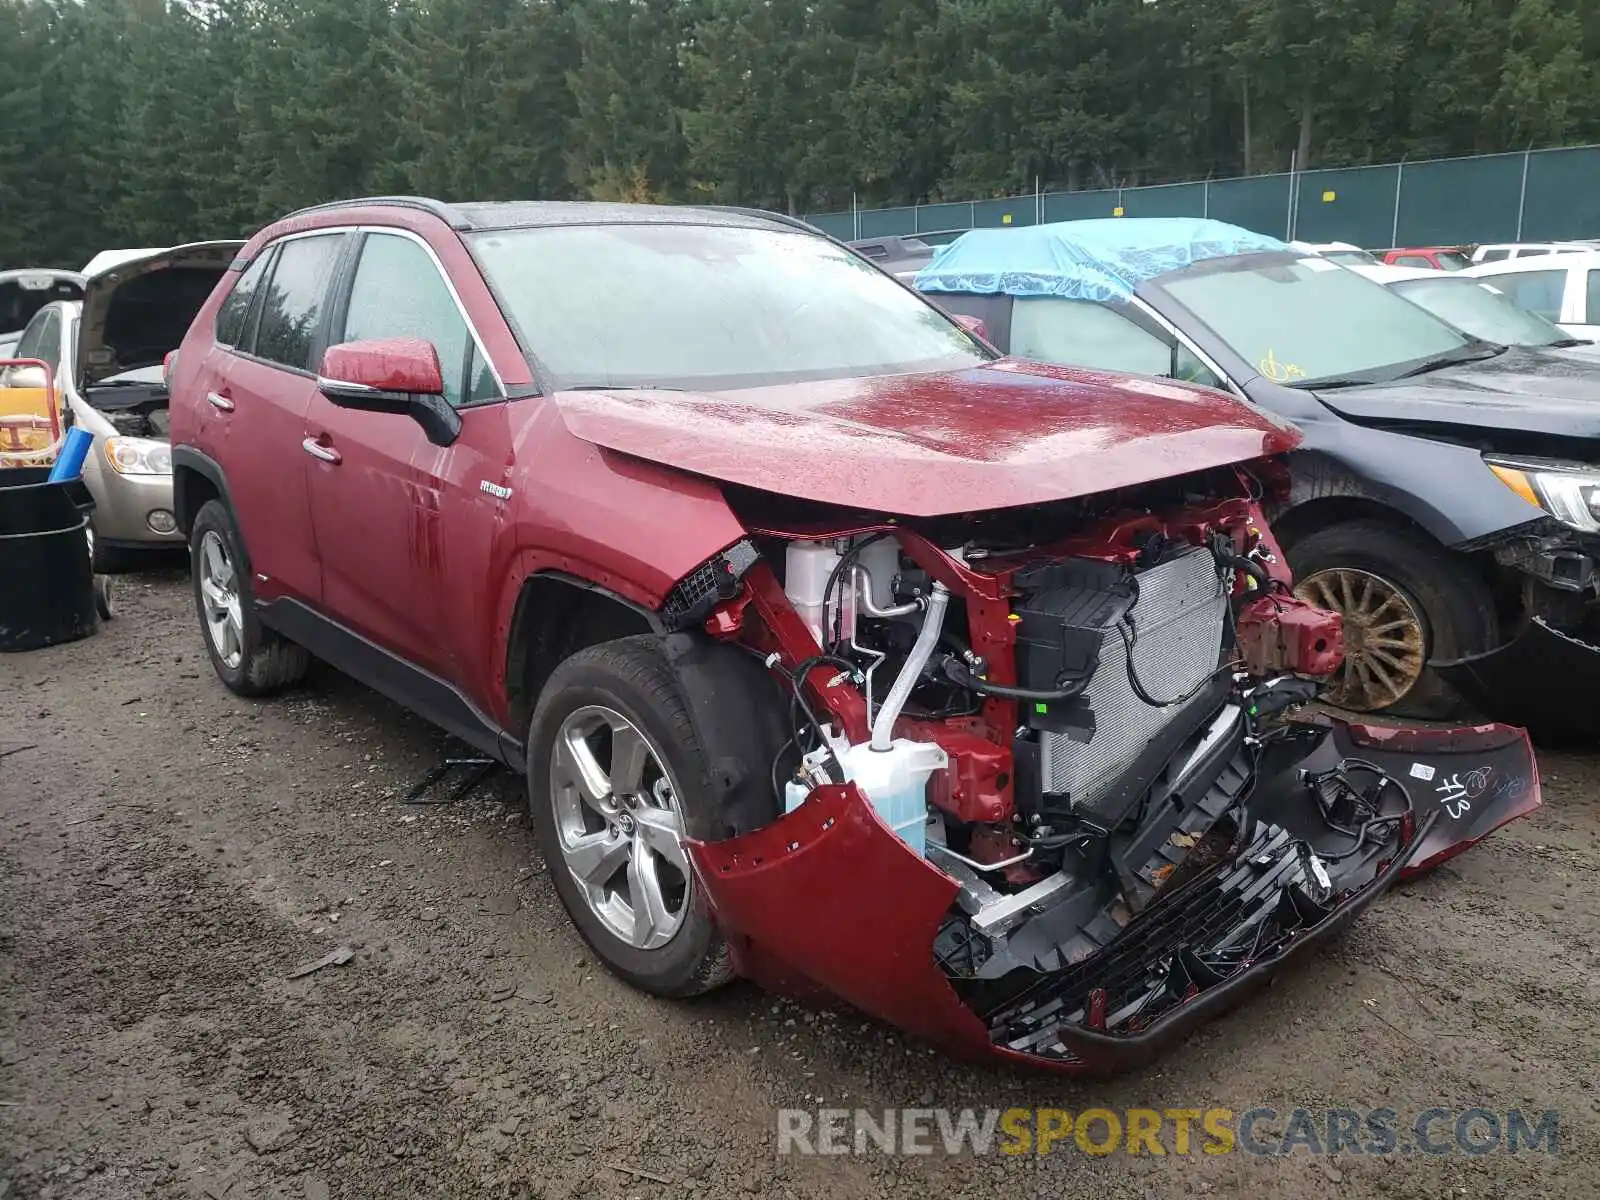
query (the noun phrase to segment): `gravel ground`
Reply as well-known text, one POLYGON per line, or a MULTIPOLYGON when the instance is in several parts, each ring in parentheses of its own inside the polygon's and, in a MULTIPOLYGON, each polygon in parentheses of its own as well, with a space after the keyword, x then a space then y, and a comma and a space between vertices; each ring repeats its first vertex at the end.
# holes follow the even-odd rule
POLYGON ((1437 873, 1387 896, 1325 956, 1141 1072, 1100 1085, 953 1062, 853 1014, 809 1011, 740 984, 695 1004, 658 1003, 618 983, 588 959, 545 878, 510 780, 451 806, 402 807, 397 798, 441 756, 441 736, 360 687, 325 670, 295 696, 259 705, 227 695, 208 666, 180 574, 121 580, 121 617, 94 639, 0 661, 0 753, 0 788, 0 1197, 560 1197, 1183 1196, 1592 1197, 1600 1193, 1600 929, 1597 759, 1543 755, 1546 808, 1437 873), (1561 1153, 1370 1157, 1141 1156, 777 1157, 775 1108, 837 1106, 1279 1107, 1558 1109, 1561 1153), (292 971, 342 946, 351 960, 290 981, 292 971))

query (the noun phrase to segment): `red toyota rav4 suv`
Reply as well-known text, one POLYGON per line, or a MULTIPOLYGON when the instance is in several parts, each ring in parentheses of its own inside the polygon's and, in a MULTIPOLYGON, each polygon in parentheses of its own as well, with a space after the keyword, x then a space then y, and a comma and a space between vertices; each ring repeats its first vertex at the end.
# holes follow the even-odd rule
POLYGON ((171 378, 176 513, 191 543, 196 607, 216 673, 236 693, 260 696, 299 681, 315 654, 526 775, 531 821, 561 899, 584 938, 618 975, 662 995, 687 996, 738 974, 818 987, 958 1050, 1019 1055, 1069 1069, 1124 1062, 1207 1014, 1344 924, 1400 875, 1444 858, 1538 801, 1537 779, 1521 732, 1498 727, 1416 734, 1323 721, 1273 724, 1274 714, 1310 697, 1341 659, 1339 617, 1296 601, 1256 500, 1285 479, 1278 457, 1298 435, 1226 394, 1186 385, 1009 361, 867 260, 794 220, 743 211, 545 203, 460 205, 394 197, 323 206, 289 216, 253 237, 188 332, 171 378), (1445 803, 1424 779, 1470 777, 1445 803))

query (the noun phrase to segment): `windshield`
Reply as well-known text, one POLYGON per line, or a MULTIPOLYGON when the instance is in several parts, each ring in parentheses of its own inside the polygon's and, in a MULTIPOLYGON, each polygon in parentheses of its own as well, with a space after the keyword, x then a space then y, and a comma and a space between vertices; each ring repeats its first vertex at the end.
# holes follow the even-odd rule
POLYGON ((619 224, 534 228, 472 234, 471 244, 527 350, 562 388, 653 386, 713 390, 822 379, 967 368, 994 357, 944 314, 855 254, 827 239, 799 232, 690 224, 619 224))
POLYGON ((1369 252, 1361 250, 1330 250, 1322 252, 1322 257, 1342 265, 1377 265, 1379 260, 1369 252))
POLYGON ((1497 288, 1486 282, 1465 277, 1441 275, 1437 278, 1423 278, 1400 281, 1390 285, 1393 291, 1475 337, 1500 344, 1538 346, 1569 342, 1569 335, 1555 324, 1519 305, 1497 288))
POLYGON ((1278 254, 1240 256, 1214 260, 1145 286, 1176 300, 1253 368, 1266 377, 1289 385, 1350 376, 1395 377, 1433 357, 1468 351, 1473 344, 1466 336, 1383 286, 1321 258, 1292 258, 1278 254))
POLYGON ((1440 268, 1446 271, 1457 271, 1471 265, 1469 257, 1454 251, 1437 251, 1434 256, 1435 260, 1440 268))

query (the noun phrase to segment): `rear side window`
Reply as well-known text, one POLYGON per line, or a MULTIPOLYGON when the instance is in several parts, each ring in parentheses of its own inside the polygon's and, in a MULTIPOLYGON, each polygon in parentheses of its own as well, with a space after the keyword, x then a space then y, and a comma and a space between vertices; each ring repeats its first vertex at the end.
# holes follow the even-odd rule
POLYGON ((1504 260, 1510 257, 1510 253, 1509 249, 1503 248, 1484 250, 1478 260, 1482 262, 1488 262, 1504 260))
POLYGON ((1495 277, 1496 285, 1522 307, 1551 321, 1559 321, 1567 273, 1565 269, 1554 269, 1509 273, 1495 277))
POLYGON ((313 369, 312 359, 334 271, 344 239, 343 233, 292 239, 282 244, 264 296, 254 344, 254 354, 285 366, 308 371, 313 369))
POLYGON ((1394 261, 1396 265, 1421 268, 1433 268, 1433 263, 1427 258, 1420 255, 1400 255, 1394 261))
POLYGON ((1584 317, 1582 323, 1589 324, 1600 324, 1600 270, 1591 270, 1587 272, 1586 283, 1586 305, 1584 317))
POLYGON ((243 337, 253 300, 268 269, 271 257, 270 252, 264 251, 244 272, 218 312, 215 327, 215 336, 218 343, 228 347, 248 348, 243 337))

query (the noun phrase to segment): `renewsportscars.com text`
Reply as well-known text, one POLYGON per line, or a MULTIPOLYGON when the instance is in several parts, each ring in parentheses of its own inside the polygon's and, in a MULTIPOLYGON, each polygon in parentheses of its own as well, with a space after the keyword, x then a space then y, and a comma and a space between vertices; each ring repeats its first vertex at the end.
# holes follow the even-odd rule
POLYGON ((1263 1156, 1296 1154, 1413 1155, 1560 1153, 1560 1119, 1556 1111, 1433 1108, 1406 1114, 1390 1108, 1276 1109, 1261 1107, 1243 1110, 1176 1108, 1158 1109, 961 1109, 911 1108, 875 1110, 834 1108, 777 1110, 777 1152, 782 1155, 961 1155, 1071 1153, 1169 1155, 1248 1153, 1263 1156))

